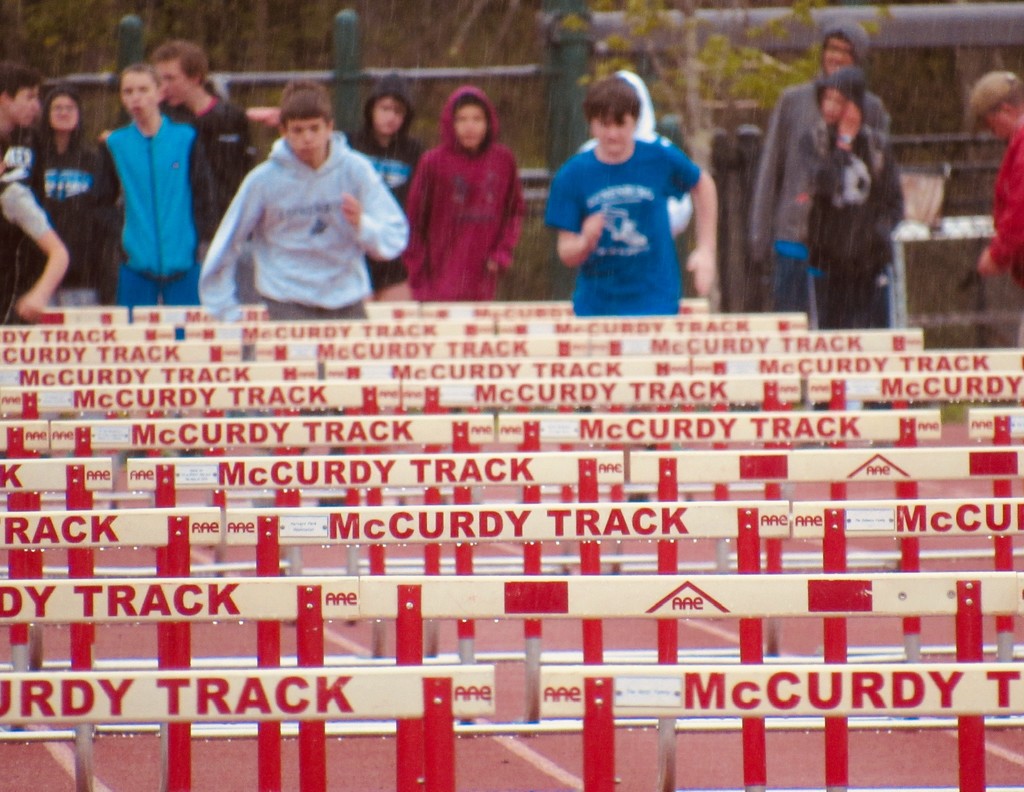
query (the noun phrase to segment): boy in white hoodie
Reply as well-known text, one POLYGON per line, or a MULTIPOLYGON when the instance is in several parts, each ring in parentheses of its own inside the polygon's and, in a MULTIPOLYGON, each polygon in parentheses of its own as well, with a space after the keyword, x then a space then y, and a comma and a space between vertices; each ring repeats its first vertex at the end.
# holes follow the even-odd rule
POLYGON ((330 98, 321 84, 296 80, 285 87, 281 105, 281 138, 273 145, 269 159, 255 168, 244 180, 219 227, 205 259, 200 279, 200 298, 204 307, 223 320, 238 319, 239 313, 235 272, 247 238, 251 237, 255 266, 255 284, 273 320, 358 319, 366 316, 363 300, 372 292, 365 257, 386 260, 397 258, 408 242, 408 226, 404 213, 369 160, 348 146, 343 135, 334 132, 330 98))

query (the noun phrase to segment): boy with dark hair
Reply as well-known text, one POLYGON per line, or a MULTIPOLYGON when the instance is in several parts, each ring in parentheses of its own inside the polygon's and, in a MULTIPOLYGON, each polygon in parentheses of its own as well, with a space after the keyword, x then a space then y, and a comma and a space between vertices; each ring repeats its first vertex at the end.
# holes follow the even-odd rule
POLYGON ((198 282, 201 248, 210 238, 216 222, 213 210, 213 190, 210 172, 194 128, 167 119, 159 110, 160 94, 159 78, 154 68, 147 64, 135 64, 122 71, 120 89, 121 101, 133 121, 109 134, 107 144, 124 199, 125 214, 122 244, 125 258, 119 270, 117 304, 129 307, 140 305, 198 305, 198 282))
POLYGON ((693 273, 696 290, 702 296, 710 293, 716 274, 717 194, 714 181, 679 149, 636 139, 634 135, 640 108, 639 96, 629 83, 614 76, 593 82, 587 92, 583 108, 597 146, 573 157, 559 169, 552 183, 545 215, 546 224, 558 230, 557 249, 560 258, 568 267, 579 268, 573 300, 576 315, 670 315, 678 313, 682 288, 681 273, 665 207, 669 197, 691 193, 695 214, 696 245, 687 262, 687 269, 693 273))
MULTIPOLYGON (((818 326, 822 329, 852 329, 889 327, 888 297, 890 277, 886 270, 892 259, 891 232, 903 217, 903 199, 897 170, 886 134, 863 122, 866 87, 862 69, 849 65, 821 79, 816 90, 822 117, 802 136, 803 160, 814 163, 811 175, 808 229, 808 264, 820 275, 813 280, 818 326)), ((794 205, 794 215, 801 209, 794 205)))
MULTIPOLYGON (((422 143, 408 134, 415 115, 408 83, 399 74, 393 73, 384 76, 373 88, 363 107, 363 126, 357 131, 347 136, 353 148, 368 157, 394 195, 400 206, 404 208, 412 178, 422 153, 422 143)), ((408 277, 401 259, 397 258, 389 261, 369 261, 371 281, 377 301, 411 299, 408 277)))
POLYGON ((212 172, 216 193, 215 213, 217 222, 222 217, 245 175, 253 166, 247 117, 244 111, 216 95, 207 82, 209 67, 206 53, 197 45, 187 40, 171 40, 160 45, 153 53, 151 59, 159 75, 165 114, 175 122, 191 124, 195 128, 212 172))
POLYGON ((39 95, 41 76, 34 69, 9 61, 0 63, 0 324, 38 321, 50 302, 68 266, 68 253, 29 186, 34 157, 35 139, 31 129, 40 112, 39 95), (35 267, 31 260, 29 242, 35 243, 45 259, 35 267))
POLYGON ((371 291, 365 256, 388 260, 400 255, 408 239, 408 227, 403 212, 371 163, 348 146, 343 135, 334 132, 330 98, 324 86, 301 79, 286 85, 280 108, 281 138, 273 145, 269 159, 248 173, 219 227, 204 261, 200 283, 201 303, 220 319, 238 319, 239 311, 235 277, 238 259, 251 235, 257 290, 265 301, 271 320, 350 319, 366 317, 363 301, 371 291))
POLYGON ((440 116, 440 144, 423 155, 413 179, 406 207, 410 226, 410 245, 403 258, 414 298, 421 301, 487 301, 495 299, 499 274, 511 267, 513 251, 519 239, 525 207, 514 153, 499 142, 500 128, 495 108, 483 90, 469 85, 457 88, 448 98, 440 116))
POLYGON ((32 68, 12 61, 1 61, 0 66, 0 147, 3 151, 3 159, 6 177, 9 181, 20 180, 28 181, 32 171, 37 143, 34 127, 41 110, 39 97, 42 78, 39 72, 32 68))

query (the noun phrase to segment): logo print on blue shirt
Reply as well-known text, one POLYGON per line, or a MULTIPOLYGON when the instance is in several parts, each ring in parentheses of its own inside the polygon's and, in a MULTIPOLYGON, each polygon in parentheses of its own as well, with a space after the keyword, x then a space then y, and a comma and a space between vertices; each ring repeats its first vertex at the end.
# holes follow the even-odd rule
POLYGON ((327 225, 323 219, 318 217, 315 221, 310 231, 310 236, 315 236, 321 234, 327 230, 327 225))

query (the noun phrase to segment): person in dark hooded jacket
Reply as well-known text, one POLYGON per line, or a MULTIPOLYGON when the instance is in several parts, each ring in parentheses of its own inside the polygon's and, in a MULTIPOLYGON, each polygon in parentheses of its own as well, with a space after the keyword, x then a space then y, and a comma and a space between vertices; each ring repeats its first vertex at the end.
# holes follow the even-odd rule
POLYGON ((103 152, 83 138, 81 100, 76 89, 69 85, 58 85, 47 94, 43 103, 40 144, 34 178, 42 207, 49 215, 54 228, 67 247, 70 258, 69 266, 57 294, 57 303, 67 306, 98 304, 103 291, 109 303, 117 275, 113 266, 108 266, 104 254, 108 236, 116 232, 116 220, 113 202, 115 191, 109 160, 103 152))
POLYGON ((484 92, 473 86, 460 86, 448 97, 440 118, 440 144, 423 155, 412 182, 406 206, 410 227, 410 241, 403 257, 414 299, 421 301, 490 301, 496 297, 499 274, 507 270, 520 235, 525 208, 516 161, 512 151, 499 142, 499 124, 495 108, 484 92))
MULTIPOLYGON (((786 89, 775 106, 763 142, 754 189, 750 204, 748 253, 753 273, 772 272, 770 291, 774 296, 765 308, 778 311, 811 311, 812 273, 808 268, 807 238, 802 235, 805 213, 799 205, 803 187, 803 173, 808 163, 801 161, 800 143, 802 134, 818 121, 817 81, 813 80, 786 89)), ((837 21, 827 25, 822 32, 821 77, 825 77, 842 67, 866 64, 869 47, 868 36, 860 25, 851 21, 837 21)), ((866 92, 863 104, 864 124, 888 135, 890 120, 882 102, 874 93, 866 92)))
POLYGON ((807 232, 809 264, 818 274, 814 289, 819 328, 824 329, 854 329, 888 327, 888 266, 892 259, 891 233, 903 217, 903 201, 898 172, 886 134, 863 122, 866 89, 863 70, 850 65, 820 79, 817 90, 822 117, 802 137, 803 159, 816 163, 808 175, 810 200, 807 232))
MULTIPOLYGON (((347 134, 350 147, 368 157, 403 209, 414 173, 423 151, 422 142, 408 134, 415 115, 408 82, 395 72, 383 77, 373 88, 363 107, 363 125, 358 131, 347 134)), ((406 270, 400 258, 389 261, 368 261, 375 298, 382 301, 411 299, 406 270)))

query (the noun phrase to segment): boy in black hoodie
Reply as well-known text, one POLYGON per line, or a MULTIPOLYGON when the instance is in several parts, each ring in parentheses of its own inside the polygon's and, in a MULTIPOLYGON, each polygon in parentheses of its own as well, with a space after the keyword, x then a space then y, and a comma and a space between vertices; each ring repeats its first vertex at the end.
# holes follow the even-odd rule
POLYGON ((822 274, 814 282, 819 326, 822 330, 888 327, 889 266, 892 252, 891 232, 903 217, 903 200, 897 170, 886 134, 863 122, 865 79, 861 68, 849 65, 819 80, 817 92, 822 118, 806 132, 802 144, 809 157, 818 164, 811 175, 811 195, 808 229, 809 265, 822 274))
MULTIPOLYGON (((364 122, 361 130, 347 135, 351 147, 368 157, 403 209, 412 177, 423 150, 421 141, 408 136, 414 114, 408 83, 398 74, 392 73, 383 77, 375 86, 364 105, 364 122)), ((380 301, 408 300, 412 298, 406 271, 400 258, 385 262, 368 260, 370 275, 376 299, 380 301)))

